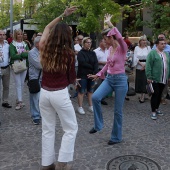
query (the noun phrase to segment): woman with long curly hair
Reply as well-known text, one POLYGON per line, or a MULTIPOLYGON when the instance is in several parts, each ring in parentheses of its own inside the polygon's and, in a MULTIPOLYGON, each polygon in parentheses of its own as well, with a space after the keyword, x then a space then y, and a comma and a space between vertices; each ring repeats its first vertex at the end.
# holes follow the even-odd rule
POLYGON ((40 42, 41 61, 43 73, 42 80, 42 86, 40 96, 40 110, 42 118, 42 170, 68 170, 69 168, 67 162, 73 161, 74 147, 75 141, 78 128, 75 112, 70 99, 67 87, 69 84, 73 84, 76 80, 75 65, 74 53, 71 47, 72 40, 71 39, 71 33, 70 29, 68 25, 63 23, 57 23, 64 17, 68 16, 73 13, 76 9, 76 7, 66 8, 63 14, 56 18, 46 26, 42 35, 40 42), (56 166, 54 165, 55 159, 55 145, 54 147, 55 139, 55 135, 56 115, 58 114, 64 134, 62 138, 61 145, 58 156, 58 162, 56 166))

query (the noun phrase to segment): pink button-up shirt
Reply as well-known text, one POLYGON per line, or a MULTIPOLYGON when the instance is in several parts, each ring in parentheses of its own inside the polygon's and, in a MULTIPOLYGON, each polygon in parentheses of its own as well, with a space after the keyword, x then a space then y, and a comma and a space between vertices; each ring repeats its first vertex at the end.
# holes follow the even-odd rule
POLYGON ((111 51, 113 47, 109 47, 109 51, 107 59, 107 63, 106 64, 101 71, 96 74, 98 76, 102 79, 106 78, 105 77, 105 73, 107 70, 107 73, 112 74, 116 74, 125 73, 125 66, 124 68, 126 58, 126 54, 128 49, 127 45, 124 41, 120 33, 116 27, 114 27, 110 32, 112 33, 110 34, 115 36, 117 41, 118 41, 119 45, 116 50, 114 54, 112 55, 111 56, 111 51))

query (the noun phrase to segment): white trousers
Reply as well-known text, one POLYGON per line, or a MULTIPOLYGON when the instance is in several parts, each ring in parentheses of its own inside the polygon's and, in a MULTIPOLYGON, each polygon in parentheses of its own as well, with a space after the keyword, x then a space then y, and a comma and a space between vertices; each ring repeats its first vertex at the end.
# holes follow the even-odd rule
POLYGON ((49 91, 42 89, 41 88, 39 105, 40 107, 40 111, 42 118, 42 166, 46 166, 50 165, 55 162, 55 135, 56 115, 58 114, 64 134, 62 138, 58 159, 59 162, 68 162, 73 160, 74 148, 76 136, 78 128, 77 121, 74 109, 68 93, 68 89, 66 87, 65 89, 56 91, 49 91))
POLYGON ((24 83, 27 71, 27 70, 17 74, 16 75, 12 69, 12 73, 14 77, 15 81, 17 96, 17 100, 20 101, 24 101, 22 99, 22 95, 23 91, 24 83))

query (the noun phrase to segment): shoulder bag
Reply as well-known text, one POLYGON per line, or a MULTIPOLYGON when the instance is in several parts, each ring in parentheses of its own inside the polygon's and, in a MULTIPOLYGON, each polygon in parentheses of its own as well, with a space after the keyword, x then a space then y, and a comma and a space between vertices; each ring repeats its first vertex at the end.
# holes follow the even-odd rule
POLYGON ((41 74, 41 70, 39 73, 38 79, 33 79, 29 80, 27 86, 28 84, 29 92, 32 93, 38 93, 40 91, 40 87, 41 88, 39 79, 41 74))
POLYGON ((17 60, 19 61, 15 61, 13 65, 12 63, 12 68, 15 74, 21 73, 22 72, 26 70, 27 70, 26 61, 27 60, 17 60))

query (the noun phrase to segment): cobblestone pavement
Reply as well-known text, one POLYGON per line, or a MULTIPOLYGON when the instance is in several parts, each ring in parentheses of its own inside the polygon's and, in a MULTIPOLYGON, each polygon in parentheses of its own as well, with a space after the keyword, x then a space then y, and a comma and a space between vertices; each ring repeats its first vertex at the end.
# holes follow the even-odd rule
MULTIPOLYGON (((112 126, 113 118, 114 97, 105 98, 109 106, 102 106, 105 125, 102 131, 92 135, 88 133, 93 126, 93 114, 87 111, 88 106, 86 97, 85 96, 84 107, 86 111, 86 115, 81 115, 76 112, 79 127, 75 147, 74 161, 72 163, 74 170, 105 170, 108 161, 116 157, 126 155, 138 155, 147 157, 157 162, 161 166, 162 170, 170 170, 170 100, 167 105, 161 105, 160 109, 161 109, 165 116, 161 116, 155 121, 151 120, 150 115, 150 107, 149 100, 142 104, 139 103, 137 95, 130 97, 130 101, 125 101, 124 107, 123 130, 123 142, 119 144, 112 146, 107 145, 108 139, 109 141, 112 126)), ((26 105, 22 110, 16 111, 15 108, 15 92, 13 79, 11 75, 10 102, 13 106, 12 109, 7 109, 1 108, 1 116, 2 124, 0 130, 0 170, 39 170, 41 162, 41 125, 34 125, 31 121, 29 110, 29 95, 26 83, 24 90, 24 101, 26 105)), ((56 156, 57 158, 61 137, 63 133, 59 121, 57 120, 56 131, 56 156)), ((72 100, 75 110, 77 107, 77 98, 72 100)))

